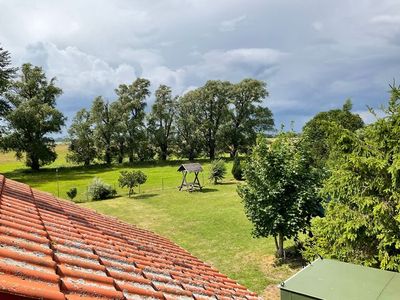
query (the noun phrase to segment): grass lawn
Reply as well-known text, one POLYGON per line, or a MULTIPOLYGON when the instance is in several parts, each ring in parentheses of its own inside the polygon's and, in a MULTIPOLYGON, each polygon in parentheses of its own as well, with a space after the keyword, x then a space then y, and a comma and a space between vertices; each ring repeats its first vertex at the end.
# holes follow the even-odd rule
MULTIPOLYGON (((251 234, 252 225, 245 217, 242 203, 236 192, 237 184, 230 175, 231 163, 228 163, 228 175, 223 184, 213 186, 207 180, 209 162, 203 161, 205 185, 203 192, 179 192, 176 187, 180 184, 181 176, 176 170, 180 162, 176 161, 164 163, 138 164, 133 167, 141 170, 148 176, 148 180, 132 198, 127 198, 127 190, 120 190, 117 186, 117 179, 121 170, 132 168, 127 166, 118 166, 110 167, 98 166, 87 168, 70 166, 65 162, 66 146, 60 144, 57 148, 58 158, 53 164, 39 172, 32 173, 25 168, 21 162, 16 162, 12 154, 0 154, 0 172, 9 178, 25 182, 38 189, 50 192, 56 195, 60 193, 60 198, 66 198, 65 192, 72 187, 78 187, 78 201, 86 200, 86 187, 95 176, 116 187, 120 197, 113 199, 79 204, 105 214, 114 216, 120 219, 165 236, 204 261, 209 262, 222 272, 262 295, 267 286, 278 283, 298 270, 290 265, 273 266, 274 243, 272 239, 252 239, 251 234), (59 169, 57 178, 55 168, 59 169)), ((199 176, 202 183, 203 176, 199 176)))

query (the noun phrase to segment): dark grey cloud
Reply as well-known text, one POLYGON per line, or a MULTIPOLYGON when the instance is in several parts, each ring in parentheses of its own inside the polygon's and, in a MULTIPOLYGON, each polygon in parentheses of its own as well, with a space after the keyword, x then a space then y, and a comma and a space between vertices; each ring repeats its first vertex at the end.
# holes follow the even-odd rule
POLYGON ((89 106, 93 96, 103 95, 110 100, 114 99, 114 89, 121 83, 129 83, 139 76, 150 78, 153 90, 160 84, 171 85, 176 94, 204 84, 207 79, 218 79, 238 81, 246 77, 253 77, 267 81, 270 97, 265 101, 274 113, 277 125, 294 121, 296 129, 300 129, 307 120, 319 111, 341 106, 346 98, 353 98, 354 107, 367 121, 372 119, 366 112, 366 105, 377 107, 386 102, 388 85, 395 78, 400 78, 400 2, 396 0, 323 1, 317 0, 289 1, 267 0, 240 1, 232 0, 209 1, 205 0, 111 1, 102 0, 72 1, 10 1, 0 0, 0 43, 12 53, 13 61, 18 65, 27 61, 43 66, 49 76, 56 76, 64 92, 58 106, 71 118, 78 109, 89 106))

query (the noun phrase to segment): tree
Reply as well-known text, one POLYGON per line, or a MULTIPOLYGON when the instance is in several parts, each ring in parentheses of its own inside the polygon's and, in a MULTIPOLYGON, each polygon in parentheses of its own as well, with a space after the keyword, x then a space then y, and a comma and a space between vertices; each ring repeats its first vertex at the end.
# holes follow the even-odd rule
POLYGON ((105 183, 100 179, 98 178, 94 178, 91 184, 89 185, 88 190, 88 195, 89 193, 91 199, 94 200, 102 200, 114 197, 117 194, 115 189, 110 185, 105 183))
POLYGON ((160 85, 160 87, 156 90, 155 94, 156 98, 155 102, 152 107, 152 110, 148 118, 148 129, 151 135, 153 144, 157 146, 159 150, 159 157, 165 161, 170 151, 170 146, 174 139, 174 130, 173 121, 176 115, 177 97, 173 97, 170 87, 164 85, 160 85))
POLYGON ((177 143, 178 153, 182 156, 186 157, 190 160, 194 160, 199 155, 204 144, 204 140, 203 136, 200 116, 201 108, 200 102, 198 100, 200 96, 199 90, 194 90, 188 92, 179 98, 177 108, 176 126, 177 134, 177 143))
POLYGON ((263 99, 269 95, 266 89, 266 83, 262 81, 248 78, 236 84, 232 85, 232 89, 230 95, 229 116, 229 120, 224 124, 223 129, 224 143, 229 152, 231 157, 235 157, 236 153, 240 150, 246 153, 256 142, 257 133, 264 132, 273 129, 274 123, 272 116, 272 112, 267 108, 257 104, 262 103, 263 99))
POLYGON ((56 99, 63 91, 55 85, 55 77, 48 81, 42 68, 33 66, 30 64, 23 64, 21 71, 20 79, 12 83, 11 89, 5 96, 7 110, 3 117, 7 127, 7 131, 2 140, 2 148, 7 151, 15 151, 18 158, 21 158, 24 152, 26 155, 26 165, 30 167, 34 170, 38 170, 41 166, 51 163, 56 159, 57 155, 55 151, 55 141, 48 134, 58 133, 64 125, 66 119, 61 112, 56 109, 56 99))
POLYGON ((335 123, 330 130, 337 142, 332 151, 334 155, 327 162, 331 170, 331 176, 325 181, 322 191, 324 196, 330 199, 326 207, 324 218, 316 218, 312 223, 313 238, 309 241, 305 255, 310 258, 317 253, 326 257, 331 257, 341 260, 389 270, 400 271, 400 196, 399 192, 400 184, 400 88, 394 84, 391 88, 391 96, 388 107, 384 111, 386 116, 369 125, 357 132, 350 131, 335 123))
POLYGON ((118 180, 119 182, 119 186, 122 188, 127 187, 129 190, 128 194, 129 198, 130 198, 134 191, 134 187, 145 183, 147 179, 147 177, 142 171, 138 171, 132 170, 134 171, 124 171, 120 172, 120 176, 118 180))
POLYGON ((11 67, 11 60, 9 52, 5 50, 0 46, 0 136, 1 138, 3 127, 1 124, 4 116, 10 108, 8 102, 2 98, 3 94, 10 88, 11 81, 14 77, 17 70, 16 68, 11 67))
POLYGON ((217 184, 220 181, 224 179, 227 171, 226 168, 225 162, 221 159, 219 159, 211 162, 211 167, 209 179, 215 183, 213 184, 217 184))
POLYGON ((329 133, 330 132, 329 128, 332 122, 336 123, 353 132, 363 127, 364 123, 361 117, 357 114, 351 113, 352 105, 351 100, 348 98, 341 109, 335 109, 325 112, 320 112, 303 127, 304 140, 310 150, 313 157, 314 157, 314 164, 320 167, 325 165, 325 163, 329 156, 332 145, 335 141, 330 138, 329 133))
POLYGON ((231 89, 231 85, 228 81, 210 80, 203 86, 199 90, 200 112, 201 126, 204 133, 204 138, 210 160, 215 159, 216 151, 217 150, 218 136, 220 132, 221 125, 225 122, 228 114, 228 103, 231 89))
POLYGON ((92 120, 89 112, 85 109, 81 109, 75 116, 71 125, 68 131, 69 135, 69 152, 67 156, 67 160, 71 161, 78 164, 82 163, 86 166, 90 165, 96 157, 97 153, 95 145, 94 131, 93 126, 92 120))
POLYGON ((317 194, 319 178, 318 171, 312 167, 306 153, 302 149, 300 140, 291 133, 282 133, 269 145, 266 138, 259 138, 256 145, 244 166, 244 172, 246 180, 246 184, 238 186, 238 194, 243 199, 246 215, 253 224, 253 236, 258 237, 274 236, 278 257, 282 257, 284 253, 284 240, 294 237, 300 232, 308 228, 311 218, 320 212, 320 199, 317 194))
POLYGON ((131 85, 121 84, 115 91, 118 96, 118 101, 120 104, 120 119, 125 125, 126 131, 126 149, 128 153, 129 162, 133 162, 135 152, 137 152, 140 139, 144 136, 143 132, 145 131, 144 122, 145 114, 144 110, 146 106, 145 100, 150 94, 150 81, 142 78, 137 78, 131 85))
POLYGON ((77 188, 73 187, 75 188, 72 188, 68 191, 66 193, 69 199, 72 200, 76 197, 77 193, 77 188))
POLYGON ((102 155, 104 152, 104 157, 103 158, 107 165, 111 164, 112 159, 113 155, 113 140, 115 136, 115 129, 117 124, 120 117, 117 109, 113 109, 113 105, 111 105, 107 102, 105 102, 101 96, 95 98, 92 104, 91 111, 90 110, 91 119, 95 126, 94 132, 96 148, 98 149, 98 155, 102 155))
POLYGON ((237 154, 236 156, 235 154, 234 162, 233 160, 232 173, 233 177, 237 180, 243 180, 243 171, 241 166, 240 159, 237 154))

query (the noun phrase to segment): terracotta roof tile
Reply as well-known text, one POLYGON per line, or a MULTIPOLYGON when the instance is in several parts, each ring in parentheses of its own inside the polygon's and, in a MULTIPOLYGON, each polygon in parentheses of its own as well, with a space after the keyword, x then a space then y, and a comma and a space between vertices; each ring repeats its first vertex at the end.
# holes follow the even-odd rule
POLYGON ((208 264, 202 262, 183 249, 166 239, 153 233, 123 222, 118 219, 101 215, 93 211, 54 197, 50 194, 31 189, 28 185, 7 179, 0 174, 0 295, 9 294, 28 298, 45 299, 97 300, 102 299, 199 299, 254 299, 258 296, 219 272, 208 264))

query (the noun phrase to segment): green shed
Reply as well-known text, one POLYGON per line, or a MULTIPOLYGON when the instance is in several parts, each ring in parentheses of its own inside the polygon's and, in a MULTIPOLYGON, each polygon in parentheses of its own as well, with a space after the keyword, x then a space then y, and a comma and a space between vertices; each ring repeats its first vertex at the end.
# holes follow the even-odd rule
POLYGON ((281 300, 306 300, 310 299, 339 300, 345 299, 348 300, 385 300, 400 299, 400 273, 392 272, 351 264, 329 259, 318 259, 285 281, 281 283, 280 287, 281 295, 281 300))

